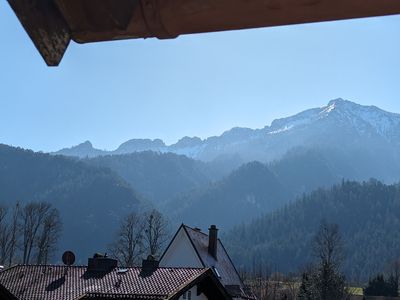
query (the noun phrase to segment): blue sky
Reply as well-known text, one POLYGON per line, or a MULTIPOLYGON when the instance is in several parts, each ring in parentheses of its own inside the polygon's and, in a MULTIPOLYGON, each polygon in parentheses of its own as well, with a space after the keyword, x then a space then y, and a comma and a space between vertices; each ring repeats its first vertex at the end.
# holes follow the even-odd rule
POLYGON ((367 19, 184 36, 174 40, 137 40, 81 45, 71 44, 59 68, 47 68, 6 2, 0 4, 0 142, 35 150, 50 151, 89 140, 99 149, 113 149, 126 140, 133 138, 162 138, 168 143, 173 143, 183 136, 198 136, 203 138, 219 134, 235 126, 258 128, 268 125, 274 119, 290 115, 308 108, 322 106, 332 99, 340 97, 363 104, 375 105, 387 110, 400 113, 400 16, 367 19))

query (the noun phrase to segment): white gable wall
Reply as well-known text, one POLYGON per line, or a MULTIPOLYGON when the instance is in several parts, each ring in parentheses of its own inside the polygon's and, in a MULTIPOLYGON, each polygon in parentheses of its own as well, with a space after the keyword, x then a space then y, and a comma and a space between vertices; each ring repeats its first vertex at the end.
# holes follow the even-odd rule
POLYGON ((182 267, 203 268, 203 266, 183 227, 182 226, 162 258, 160 262, 160 267, 182 267))
POLYGON ((185 294, 185 295, 180 296, 179 300, 208 300, 208 299, 203 293, 198 296, 197 295, 197 286, 193 286, 189 291, 191 292, 191 298, 189 298, 189 295, 188 290, 185 294))

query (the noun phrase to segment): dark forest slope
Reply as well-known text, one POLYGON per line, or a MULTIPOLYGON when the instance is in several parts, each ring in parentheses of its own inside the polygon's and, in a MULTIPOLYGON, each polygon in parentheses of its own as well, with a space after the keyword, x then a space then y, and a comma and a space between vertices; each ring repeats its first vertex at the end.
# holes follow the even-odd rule
POLYGON ((97 251, 104 251, 106 245, 112 238, 120 217, 132 210, 137 210, 142 205, 142 201, 125 181, 107 169, 90 166, 81 162, 60 156, 54 156, 11 147, 4 145, 0 145, 0 202, 12 204, 18 201, 24 202, 35 201, 46 201, 51 203, 60 210, 63 223, 63 235, 60 240, 59 251, 70 249, 76 251, 78 262, 85 262, 88 256, 97 251))
POLYGON ((383 270, 388 263, 399 258, 400 248, 400 185, 386 185, 374 180, 365 183, 345 182, 330 189, 316 191, 306 196, 278 211, 260 218, 247 225, 236 227, 226 237, 230 252, 239 266, 245 266, 249 267, 253 264, 271 267, 276 270, 287 272, 297 270, 312 260, 310 248, 311 242, 321 220, 338 224, 345 240, 346 258, 344 269, 348 277, 354 279, 366 279, 369 275, 383 270))
POLYGON ((178 155, 171 153, 161 153, 148 151, 122 155, 113 155, 101 156, 83 161, 91 165, 109 168, 126 180, 136 190, 155 203, 162 203, 170 200, 178 195, 199 187, 209 183, 213 177, 213 172, 208 168, 207 164, 194 160, 182 155, 178 155))

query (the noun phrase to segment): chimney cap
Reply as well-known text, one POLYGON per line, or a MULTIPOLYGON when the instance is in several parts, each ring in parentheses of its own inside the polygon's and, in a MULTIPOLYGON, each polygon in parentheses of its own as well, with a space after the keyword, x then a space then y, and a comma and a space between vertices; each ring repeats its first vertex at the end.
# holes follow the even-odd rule
POLYGON ((217 230, 219 229, 215 226, 217 225, 210 225, 209 231, 210 230, 217 230))
POLYGON ((150 254, 150 255, 147 256, 147 261, 156 261, 156 260, 155 256, 154 256, 150 254))
POLYGON ((93 256, 94 259, 103 258, 107 258, 107 253, 103 254, 99 252, 96 252, 93 256))

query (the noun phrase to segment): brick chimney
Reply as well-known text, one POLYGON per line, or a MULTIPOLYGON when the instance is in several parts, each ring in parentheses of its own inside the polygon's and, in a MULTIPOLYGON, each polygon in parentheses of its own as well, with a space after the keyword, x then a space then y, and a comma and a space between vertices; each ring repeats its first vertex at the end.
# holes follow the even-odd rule
POLYGON ((97 253, 93 255, 93 258, 88 258, 88 264, 87 271, 90 272, 102 272, 106 273, 110 272, 114 269, 117 268, 118 264, 117 260, 110 258, 108 258, 106 254, 104 255, 97 253))
POLYGON ((159 265, 159 261, 158 261, 151 255, 150 254, 147 258, 142 261, 142 266, 141 275, 144 276, 149 276, 158 269, 159 265))
POLYGON ((216 260, 217 258, 217 254, 218 236, 218 230, 216 226, 217 225, 211 225, 209 229, 209 239, 208 250, 209 254, 213 256, 216 260))

